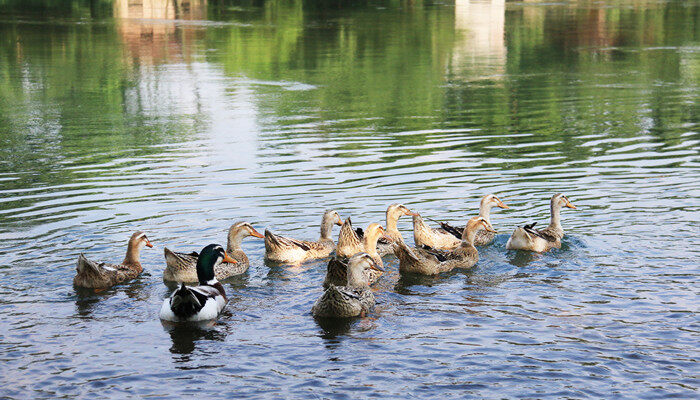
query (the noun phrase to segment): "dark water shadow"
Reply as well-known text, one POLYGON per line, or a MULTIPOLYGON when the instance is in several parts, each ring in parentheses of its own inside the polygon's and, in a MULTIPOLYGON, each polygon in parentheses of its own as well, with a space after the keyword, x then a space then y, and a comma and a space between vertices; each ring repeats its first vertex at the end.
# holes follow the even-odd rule
POLYGON ((522 268, 527 266, 531 263, 542 258, 542 254, 535 252, 523 250, 507 250, 508 254, 508 262, 513 265, 522 268))
POLYGON ((322 330, 321 338, 326 339, 335 339, 341 336, 347 335, 358 318, 323 318, 317 317, 314 318, 316 322, 322 330))
POLYGON ((111 297, 118 293, 123 292, 129 299, 143 301, 147 301, 149 297, 146 280, 147 281, 150 274, 141 274, 136 278, 127 282, 118 284, 108 288, 100 289, 87 288, 74 286, 75 294, 74 298, 75 302, 77 315, 81 317, 90 317, 101 300, 111 297))
POLYGON ((169 349, 173 355, 179 355, 183 357, 174 357, 174 361, 178 363, 183 362, 190 362, 189 356, 196 348, 197 343, 203 341, 224 341, 227 335, 225 331, 221 329, 217 329, 218 325, 216 320, 196 322, 178 323, 173 323, 160 320, 164 328, 169 334, 173 345, 169 349))
POLYGON ((410 295, 415 295, 416 293, 410 290, 410 286, 422 286, 431 287, 445 282, 455 275, 464 274, 471 275, 476 267, 463 269, 459 268, 453 269, 452 271, 446 272, 436 275, 426 275, 411 273, 406 273, 400 274, 399 278, 394 287, 394 291, 399 294, 410 295))

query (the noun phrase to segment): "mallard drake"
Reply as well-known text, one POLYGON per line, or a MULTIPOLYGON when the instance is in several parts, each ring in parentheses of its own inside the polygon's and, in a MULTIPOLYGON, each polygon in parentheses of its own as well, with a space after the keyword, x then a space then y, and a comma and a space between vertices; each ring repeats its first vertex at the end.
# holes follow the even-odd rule
POLYGON ((396 243, 403 242, 403 237, 397 228, 397 222, 400 217, 405 215, 410 216, 419 215, 401 204, 395 204, 397 203, 389 205, 386 212, 386 236, 392 239, 392 242, 380 239, 377 245, 378 254, 382 256, 389 254, 394 254, 394 244, 396 243))
POLYGON ((73 282, 75 286, 88 288, 99 289, 106 288, 122 282, 126 280, 136 278, 143 270, 140 261, 140 251, 145 247, 153 247, 143 231, 134 232, 128 242, 126 256, 121 264, 100 263, 87 259, 81 252, 77 262, 77 272, 73 282))
POLYGON ((160 319, 171 322, 189 322, 211 320, 216 319, 226 304, 227 298, 223 287, 215 276, 215 267, 222 262, 237 263, 227 255, 222 246, 215 244, 210 244, 202 249, 197 259, 196 269, 199 282, 199 286, 187 286, 183 283, 169 298, 165 299, 160 311, 160 319))
POLYGON ((399 273, 415 273, 427 275, 434 275, 440 273, 449 271, 455 268, 469 268, 476 264, 478 260, 478 252, 474 245, 474 240, 478 230, 483 229, 494 231, 491 225, 484 217, 474 217, 468 221, 466 227, 463 231, 462 241, 459 247, 451 251, 441 251, 429 248, 410 248, 404 243, 398 243, 396 247, 396 254, 399 260, 399 273))
POLYGON ((573 209, 577 209, 563 193, 558 193, 551 197, 550 206, 550 222, 549 226, 541 230, 534 229, 536 222, 522 227, 517 227, 508 241, 506 245, 506 249, 527 250, 538 252, 543 252, 553 248, 561 248, 561 240, 564 235, 560 220, 560 212, 563 206, 573 209))
POLYGON ((295 264, 300 263, 306 260, 327 257, 335 248, 335 244, 331 237, 332 227, 334 223, 342 227, 343 223, 338 213, 334 210, 326 210, 323 216, 321 224, 321 233, 320 238, 317 242, 299 240, 277 235, 268 230, 265 231, 265 246, 266 252, 265 257, 269 260, 274 262, 295 264))
MULTIPOLYGON (((245 272, 249 267, 249 261, 241 246, 243 239, 249 236, 260 238, 264 238, 264 236, 254 229, 250 223, 246 222, 237 222, 231 226, 228 232, 228 242, 226 251, 230 258, 234 259, 236 263, 230 263, 226 262, 215 265, 215 275, 218 280, 223 280, 232 276, 239 275, 245 272)), ((198 282, 196 266, 198 256, 198 252, 186 253, 175 252, 165 247, 164 252, 166 263, 166 267, 163 273, 163 279, 167 281, 188 282, 198 282)))
MULTIPOLYGON (((378 266, 383 268, 383 262, 377 251, 377 242, 380 237, 388 241, 392 239, 385 235, 383 227, 376 223, 371 223, 364 232, 362 246, 360 250, 352 255, 356 254, 365 250, 378 266)), ((347 280, 347 267, 348 257, 344 257, 337 254, 331 259, 328 264, 326 277, 323 284, 324 289, 331 285, 343 286, 347 280)), ((366 269, 365 272, 367 281, 370 285, 377 281, 382 274, 382 272, 376 269, 366 269)), ((350 219, 346 218, 346 223, 350 219)))
MULTIPOLYGON (((455 248, 460 245, 463 229, 455 227, 445 222, 435 221, 440 224, 441 229, 434 229, 428 226, 423 220, 420 215, 413 217, 414 231, 414 240, 417 247, 428 246, 435 249, 450 250, 455 248)), ((490 215, 491 209, 495 206, 505 209, 510 208, 495 195, 489 194, 483 197, 480 202, 479 216, 484 218, 490 223, 490 215)), ((487 230, 478 231, 474 241, 474 246, 483 246, 492 242, 495 237, 495 233, 487 230)))
POLYGON ((377 266, 372 257, 366 253, 362 252, 356 254, 349 258, 347 269, 347 280, 345 286, 340 286, 330 285, 312 307, 312 314, 314 317, 329 318, 346 318, 351 317, 364 316, 374 307, 375 301, 374 295, 368 285, 364 271, 366 269, 373 269, 382 271, 381 267, 377 266))

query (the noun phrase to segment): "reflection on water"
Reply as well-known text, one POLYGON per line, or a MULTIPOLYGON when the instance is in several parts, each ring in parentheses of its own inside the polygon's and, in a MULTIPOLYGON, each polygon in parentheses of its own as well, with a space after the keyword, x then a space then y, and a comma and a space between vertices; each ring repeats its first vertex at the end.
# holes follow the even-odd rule
POLYGON ((454 73, 469 77, 469 79, 502 79, 505 71, 506 57, 505 32, 505 0, 455 0, 455 43, 451 62, 454 73))
MULTIPOLYGON (((688 374, 697 352, 696 307, 697 258, 698 106, 700 74, 698 6, 689 2, 540 2, 458 1, 453 4, 405 3, 310 5, 300 1, 115 1, 108 4, 63 0, 47 5, 37 2, 5 2, 0 5, 0 309, 6 323, 1 325, 2 397, 103 396, 179 396, 193 392, 255 397, 275 396, 283 387, 292 398, 354 396, 415 397, 561 397, 692 396, 699 386, 688 374), (383 221, 387 204, 399 201, 429 217, 465 222, 485 193, 497 193, 512 209, 491 218, 499 233, 494 244, 481 249, 477 268, 433 277, 399 276, 396 259, 386 257, 387 272, 376 286, 377 309, 370 319, 330 322, 313 320, 309 309, 320 295, 326 261, 310 262, 294 269, 265 264, 260 240, 243 244, 252 264, 246 275, 224 282, 231 302, 216 326, 164 330, 157 318, 161 302, 172 290, 162 283, 162 246, 185 250, 225 241, 226 229, 237 219, 297 238, 317 238, 321 211, 334 208, 360 226, 383 221), (98 293, 76 291, 71 285, 77 253, 108 262, 123 253, 125 240, 135 229, 144 229, 158 248, 141 254, 146 273, 135 281, 98 293), (581 209, 562 216, 566 236, 561 250, 539 255, 504 250, 505 242, 515 226, 548 219, 548 200, 554 191, 564 191, 581 209)), ((400 220, 399 228, 411 244, 410 220, 400 220)))

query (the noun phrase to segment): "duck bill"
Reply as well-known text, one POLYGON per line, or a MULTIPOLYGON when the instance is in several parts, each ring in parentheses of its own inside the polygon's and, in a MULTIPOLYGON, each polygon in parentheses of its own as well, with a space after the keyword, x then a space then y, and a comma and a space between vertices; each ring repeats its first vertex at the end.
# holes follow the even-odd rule
POLYGON ((573 209, 577 209, 577 207, 570 202, 567 202, 566 207, 573 209))
POLYGON ((263 235, 253 228, 251 228, 251 233, 250 231, 251 236, 259 238, 264 238, 264 235, 263 235))
POLYGON ((153 248, 154 246, 151 242, 147 240, 145 245, 150 248, 153 248))
POLYGON ((509 209, 510 207, 506 205, 506 204, 499 200, 498 207, 499 207, 503 209, 509 209))
POLYGON ((234 263, 232 264, 238 263, 235 259, 231 258, 228 254, 225 254, 223 260, 223 262, 234 263))
POLYGON ((382 272, 385 272, 385 270, 380 266, 373 260, 373 261, 370 267, 375 270, 382 272))
POLYGON ((336 225, 341 226, 343 225, 343 222, 341 218, 339 217, 335 223, 336 225))
POLYGON ((420 216, 420 214, 416 212, 413 212, 409 210, 405 212, 405 215, 410 216, 420 216))
POLYGON ((489 232, 496 233, 498 232, 489 224, 483 224, 485 230, 489 232))

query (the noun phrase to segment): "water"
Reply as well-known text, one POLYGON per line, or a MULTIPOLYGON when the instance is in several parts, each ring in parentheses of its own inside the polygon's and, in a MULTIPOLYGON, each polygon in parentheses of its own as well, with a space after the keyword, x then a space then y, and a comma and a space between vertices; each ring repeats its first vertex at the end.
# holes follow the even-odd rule
MULTIPOLYGON (((617 397, 624 398, 697 398, 699 236, 700 6, 692 1, 525 3, 482 2, 337 4, 319 8, 298 2, 118 2, 0 2, 0 361, 0 396, 22 398, 214 395, 299 398, 617 397), (396 259, 386 258, 388 272, 376 286, 377 310, 367 319, 322 326, 308 314, 320 292, 326 263, 319 261, 295 268, 265 266, 262 242, 251 238, 243 245, 252 263, 247 275, 224 282, 231 301, 218 323, 211 327, 166 330, 156 317, 162 300, 171 292, 162 282, 163 246, 190 251, 224 239, 228 226, 239 219, 298 238, 316 238, 322 210, 332 207, 359 226, 382 221, 386 205, 399 201, 426 216, 464 222, 485 193, 497 193, 512 209, 494 212, 492 222, 500 232, 494 244, 481 249, 477 268, 428 278, 398 276, 396 259), (143 276, 100 293, 73 289, 74 264, 80 251, 97 260, 121 261, 129 234, 143 228, 157 247, 142 252, 143 276), (505 242, 516 225, 536 220, 546 224, 550 195, 564 191, 580 209, 562 214, 566 236, 562 249, 539 255, 505 251, 505 242)), ((410 220, 398 224, 411 244, 410 220)))

